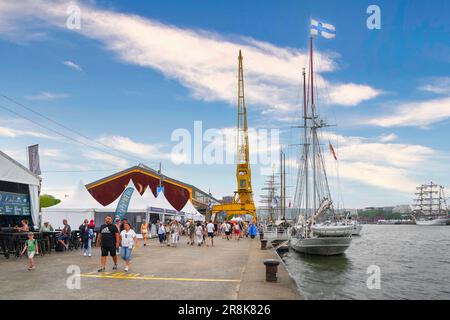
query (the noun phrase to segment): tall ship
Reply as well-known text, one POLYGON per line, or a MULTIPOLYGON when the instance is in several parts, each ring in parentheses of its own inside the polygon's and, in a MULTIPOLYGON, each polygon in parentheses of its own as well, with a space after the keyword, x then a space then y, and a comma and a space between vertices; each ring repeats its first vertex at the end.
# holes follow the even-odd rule
MULTIPOLYGON (((342 254, 350 246, 352 239, 353 226, 347 218, 349 216, 339 217, 335 210, 331 195, 326 171, 324 155, 318 132, 328 126, 325 121, 319 118, 318 107, 315 102, 313 40, 315 35, 330 31, 334 32, 335 27, 312 20, 311 27, 308 86, 306 84, 306 72, 303 68, 303 120, 300 127, 303 131, 302 151, 300 157, 294 201, 294 205, 298 212, 298 220, 295 226, 291 230, 290 246, 294 251, 307 254, 328 256, 342 254)), ((337 160, 334 150, 330 144, 330 149, 337 160)))
POLYGON ((423 184, 416 188, 416 195, 413 212, 413 219, 417 225, 428 226, 446 225, 450 223, 449 209, 448 208, 443 186, 431 182, 428 184, 423 184))
POLYGON ((266 204, 261 209, 267 212, 267 219, 263 228, 264 236, 267 240, 280 242, 289 240, 290 223, 286 220, 286 181, 285 154, 281 147, 280 154, 280 169, 279 184, 274 173, 268 177, 262 190, 268 193, 261 195, 261 203, 266 204), (278 186, 280 192, 278 196, 278 186))

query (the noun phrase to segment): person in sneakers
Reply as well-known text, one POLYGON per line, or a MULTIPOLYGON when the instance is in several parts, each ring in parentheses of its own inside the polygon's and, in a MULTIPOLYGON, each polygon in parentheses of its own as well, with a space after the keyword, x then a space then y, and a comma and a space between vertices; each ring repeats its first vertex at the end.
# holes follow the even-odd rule
POLYGON ((80 236, 82 240, 82 252, 84 256, 88 256, 87 255, 90 257, 92 256, 91 252, 92 248, 92 241, 94 233, 89 224, 89 220, 85 219, 83 224, 79 227, 80 232, 80 236))
MULTIPOLYGON (((208 242, 212 245, 210 246, 214 246, 214 242, 213 237, 214 239, 215 226, 212 222, 212 220, 210 220, 206 227, 208 235, 208 242)), ((209 244, 206 245, 209 247, 209 244)))
POLYGON ((124 269, 125 272, 128 272, 130 263, 131 261, 131 257, 132 251, 135 246, 137 246, 137 236, 134 230, 132 230, 130 225, 127 221, 123 223, 124 227, 124 230, 120 232, 121 250, 121 256, 123 260, 124 260, 126 265, 124 269))
POLYGON ((119 231, 116 226, 112 224, 112 217, 108 215, 105 219, 105 223, 100 228, 98 236, 96 245, 101 247, 101 268, 97 271, 101 272, 105 271, 106 263, 107 258, 108 254, 112 257, 114 263, 113 270, 117 270, 117 260, 116 249, 119 248, 120 241, 119 231))
POLYGON ((39 249, 37 241, 34 239, 34 235, 31 231, 28 234, 28 240, 25 241, 25 244, 21 254, 22 255, 27 251, 29 265, 28 270, 34 270, 35 268, 34 260, 34 256, 39 253, 39 249))

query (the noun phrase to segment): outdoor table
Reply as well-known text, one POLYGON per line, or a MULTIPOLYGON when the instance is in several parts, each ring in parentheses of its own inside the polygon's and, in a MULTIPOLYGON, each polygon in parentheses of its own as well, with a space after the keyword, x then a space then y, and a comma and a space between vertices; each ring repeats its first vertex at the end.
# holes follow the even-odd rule
POLYGON ((42 232, 42 243, 44 243, 47 239, 48 237, 48 246, 46 246, 45 252, 51 254, 51 250, 54 249, 55 249, 56 243, 56 236, 61 232, 56 231, 52 231, 50 232, 42 232))

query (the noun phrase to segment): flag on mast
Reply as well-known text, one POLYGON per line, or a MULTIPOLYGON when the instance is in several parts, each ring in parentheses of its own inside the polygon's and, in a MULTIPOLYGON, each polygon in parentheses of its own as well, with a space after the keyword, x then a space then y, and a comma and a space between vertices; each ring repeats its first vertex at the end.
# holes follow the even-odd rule
POLYGON ((319 35, 327 39, 331 39, 336 37, 336 31, 334 26, 330 24, 324 23, 314 19, 311 19, 311 27, 310 25, 311 36, 318 35, 319 35))
POLYGON ((329 147, 332 154, 335 160, 338 160, 337 157, 335 150, 332 144, 331 143, 330 141, 329 143, 329 147))

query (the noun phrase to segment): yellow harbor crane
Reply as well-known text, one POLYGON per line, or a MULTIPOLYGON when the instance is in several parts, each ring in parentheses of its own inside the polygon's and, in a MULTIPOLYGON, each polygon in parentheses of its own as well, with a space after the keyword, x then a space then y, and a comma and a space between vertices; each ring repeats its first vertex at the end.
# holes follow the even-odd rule
POLYGON ((247 117, 247 112, 245 102, 244 91, 243 58, 240 50, 238 59, 239 63, 238 78, 238 108, 237 131, 237 152, 236 156, 237 164, 236 172, 237 184, 237 191, 234 192, 233 202, 226 204, 216 205, 212 207, 212 213, 215 214, 216 220, 218 212, 225 212, 227 221, 230 216, 248 215, 252 215, 256 222, 256 210, 253 199, 253 195, 251 181, 251 174, 249 154, 249 149, 247 117))

